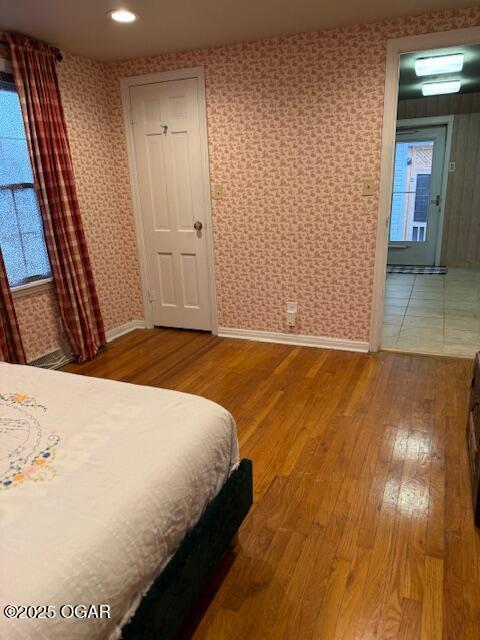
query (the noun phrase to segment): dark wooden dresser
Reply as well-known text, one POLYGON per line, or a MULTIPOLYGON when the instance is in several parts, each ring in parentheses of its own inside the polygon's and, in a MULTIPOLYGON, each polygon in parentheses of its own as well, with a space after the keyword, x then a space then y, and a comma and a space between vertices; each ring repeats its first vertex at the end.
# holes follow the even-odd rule
POLYGON ((480 526, 480 351, 475 356, 474 370, 474 374, 472 382, 469 412, 467 423, 467 444, 469 456, 474 514, 475 522, 476 526, 480 526))

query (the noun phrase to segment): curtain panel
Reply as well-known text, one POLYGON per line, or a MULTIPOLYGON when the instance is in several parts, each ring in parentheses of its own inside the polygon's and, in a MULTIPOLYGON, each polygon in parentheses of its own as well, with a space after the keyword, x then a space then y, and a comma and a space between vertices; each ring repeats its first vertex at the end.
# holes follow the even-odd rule
MULTIPOLYGON (((0 247, 0 361, 24 364, 26 360, 11 292, 3 258, 0 247)), ((8 45, 0 42, 0 59, 10 60, 10 54, 8 45)), ((4 35, 0 33, 0 38, 4 35)))
POLYGON ((5 267, 2 254, 0 248, 0 361, 23 364, 26 362, 24 350, 20 334, 15 310, 5 267))
POLYGON ((10 47, 12 68, 22 110, 38 199, 43 222, 46 243, 63 326, 73 352, 80 362, 91 359, 106 342, 104 327, 83 228, 77 196, 71 156, 55 63, 61 58, 57 49, 20 35, 5 34, 10 47))

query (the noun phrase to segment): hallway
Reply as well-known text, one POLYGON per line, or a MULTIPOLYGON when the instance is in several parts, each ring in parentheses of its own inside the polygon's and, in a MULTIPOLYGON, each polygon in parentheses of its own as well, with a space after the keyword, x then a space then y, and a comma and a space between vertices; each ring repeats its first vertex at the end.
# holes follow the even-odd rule
POLYGON ((387 274, 385 293, 384 314, 382 333, 382 348, 409 352, 466 357, 473 357, 476 351, 480 350, 480 270, 450 269, 446 275, 387 274))

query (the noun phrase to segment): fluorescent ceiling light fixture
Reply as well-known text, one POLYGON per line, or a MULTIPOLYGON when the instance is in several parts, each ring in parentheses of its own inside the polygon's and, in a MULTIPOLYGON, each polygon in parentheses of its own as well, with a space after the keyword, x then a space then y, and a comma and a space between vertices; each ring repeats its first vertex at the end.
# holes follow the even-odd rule
POLYGON ((415 61, 415 71, 417 76, 424 76, 458 72, 462 70, 464 61, 464 54, 453 54, 449 55, 438 56, 427 58, 420 58, 415 61))
POLYGON ((111 19, 117 22, 122 23, 129 23, 134 22, 137 18, 136 14, 127 9, 117 9, 109 12, 108 14, 111 19))
POLYGON ((458 80, 453 81, 449 81, 430 83, 423 84, 422 88, 422 92, 423 96, 429 96, 455 93, 459 92, 462 83, 458 80))

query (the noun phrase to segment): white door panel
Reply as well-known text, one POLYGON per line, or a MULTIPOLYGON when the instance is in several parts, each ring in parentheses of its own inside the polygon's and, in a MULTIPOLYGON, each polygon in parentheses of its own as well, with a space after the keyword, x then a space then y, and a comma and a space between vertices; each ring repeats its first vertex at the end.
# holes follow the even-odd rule
POLYGON ((205 197, 198 101, 198 79, 185 79, 132 87, 130 91, 138 182, 147 257, 147 267, 152 300, 153 321, 155 325, 199 329, 211 329, 210 285, 205 230, 205 197), (202 230, 194 230, 195 221, 203 222, 202 230))

